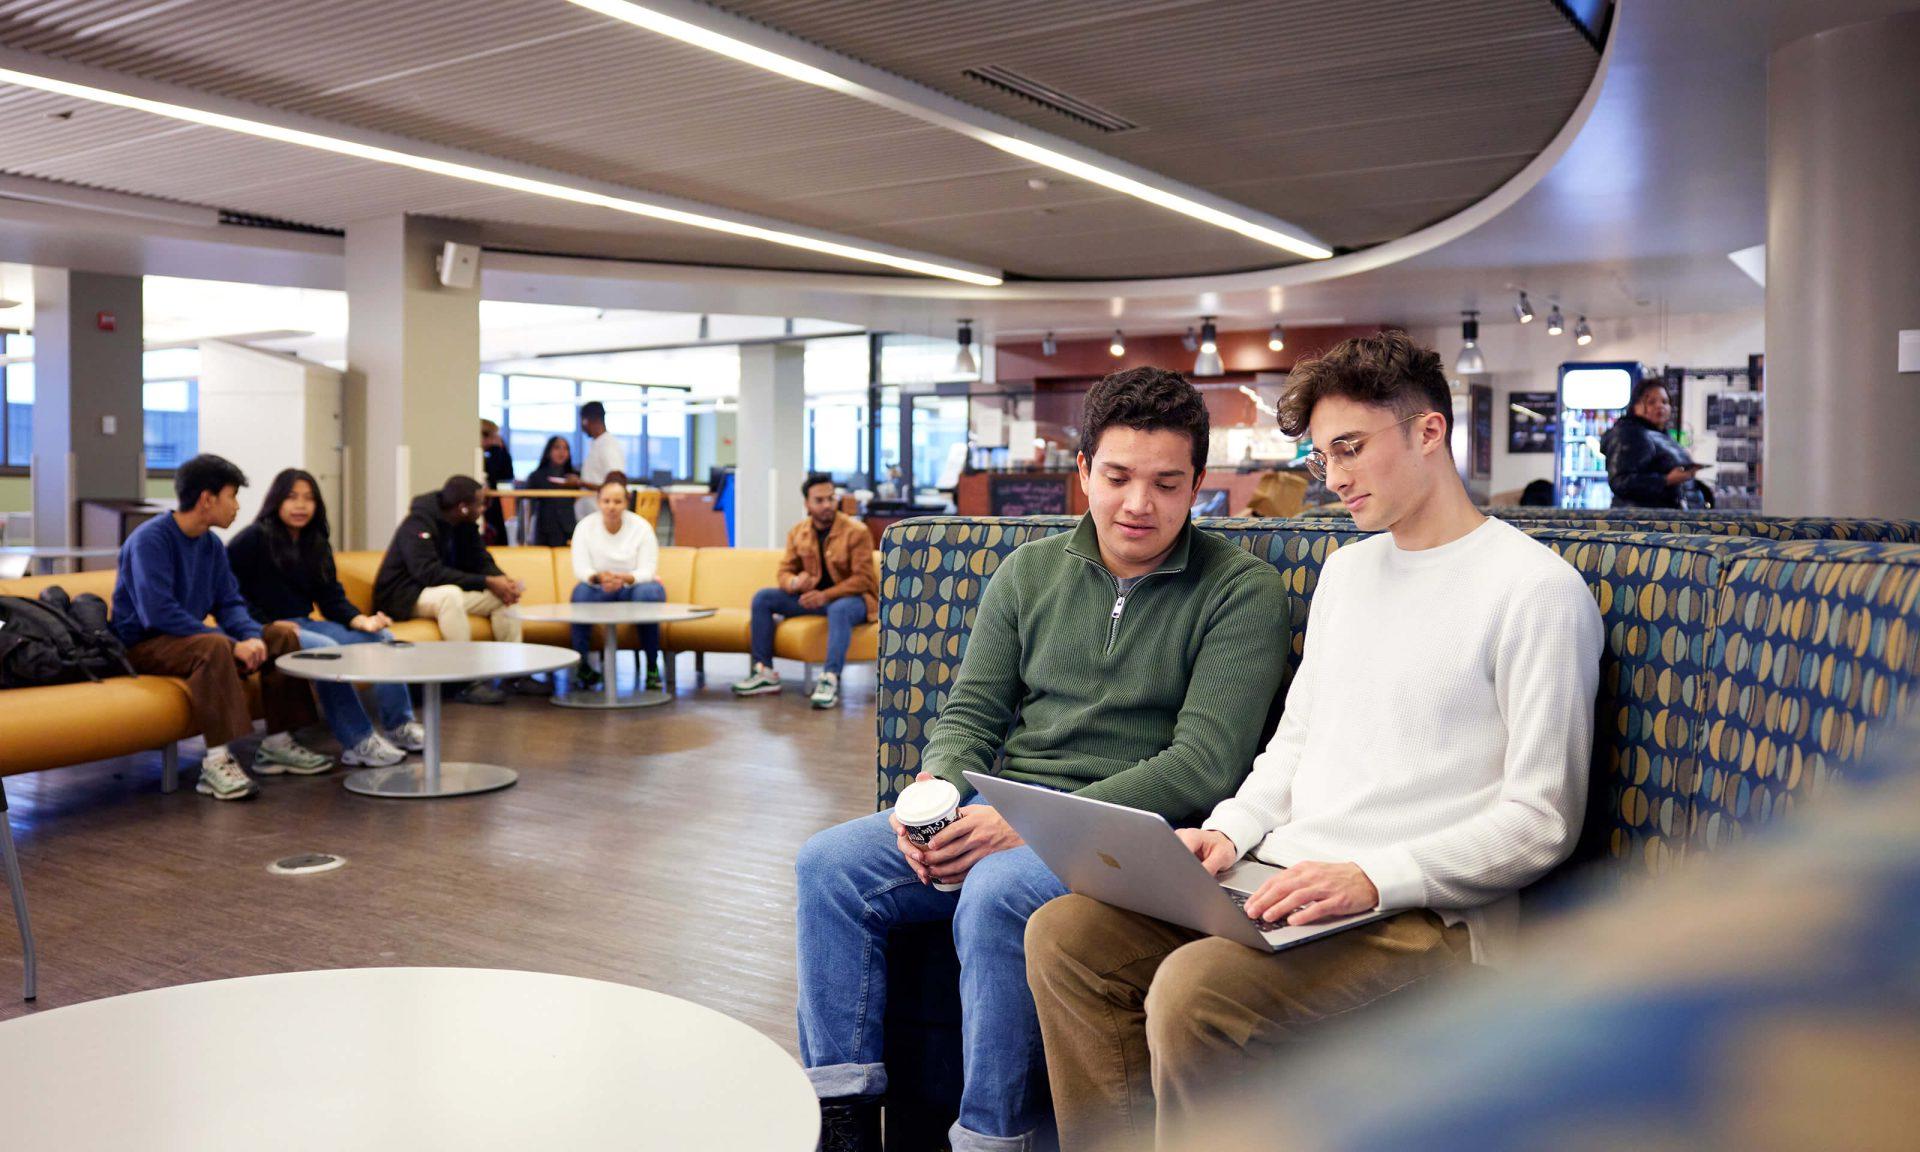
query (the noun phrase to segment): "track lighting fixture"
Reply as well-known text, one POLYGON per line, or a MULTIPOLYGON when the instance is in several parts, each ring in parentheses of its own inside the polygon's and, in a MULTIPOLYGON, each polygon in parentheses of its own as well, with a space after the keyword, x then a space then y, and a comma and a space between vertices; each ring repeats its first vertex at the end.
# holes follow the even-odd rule
POLYGON ((1198 350, 1198 339, 1194 328, 1189 325, 1182 337, 1182 344, 1186 351, 1193 352, 1198 350))
POLYGON ((1556 336, 1562 334, 1565 328, 1563 316, 1556 303, 1552 307, 1546 319, 1547 330, 1548 334, 1556 336))
POLYGON ((1579 317, 1577 324, 1574 330, 1574 336, 1576 344, 1583 347, 1590 344, 1594 338, 1593 333, 1584 315, 1579 317))
POLYGON ((1050 331, 1045 334, 1041 343, 1041 352, 1044 357, 1052 357, 1057 354, 1058 348, 1054 333, 1050 331))
POLYGON ((1267 345, 1270 351, 1277 352, 1284 350, 1285 344, 1283 329, 1279 323, 1275 323, 1270 330, 1267 345))
POLYGON ((1126 350, 1123 333, 1119 329, 1115 329, 1108 351, 1113 357, 1118 358, 1124 356, 1126 350))
POLYGON ((1517 321, 1523 325, 1532 322, 1535 317, 1526 293, 1522 290, 1514 310, 1517 321))

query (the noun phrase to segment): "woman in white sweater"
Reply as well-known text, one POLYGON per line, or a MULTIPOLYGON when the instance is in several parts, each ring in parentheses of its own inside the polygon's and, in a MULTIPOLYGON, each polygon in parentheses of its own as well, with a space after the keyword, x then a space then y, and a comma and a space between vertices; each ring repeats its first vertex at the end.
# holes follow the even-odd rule
MULTIPOLYGON (((665 601, 665 589, 655 578, 658 560, 658 543, 650 523, 628 509, 628 481, 622 473, 610 473, 597 490, 597 514, 584 518, 576 525, 570 544, 576 584, 571 597, 574 602, 665 601)), ((602 685, 602 675, 614 670, 597 670, 591 666, 591 626, 576 625, 571 628, 572 647, 583 655, 578 676, 581 689, 592 690, 602 685)), ((642 625, 640 631, 647 666, 645 681, 648 690, 660 687, 659 625, 642 625)))

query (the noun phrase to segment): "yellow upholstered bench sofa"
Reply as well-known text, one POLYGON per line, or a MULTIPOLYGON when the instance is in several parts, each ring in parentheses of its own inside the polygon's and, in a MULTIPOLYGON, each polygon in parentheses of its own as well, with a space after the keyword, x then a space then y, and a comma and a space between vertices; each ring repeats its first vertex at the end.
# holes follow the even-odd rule
MULTIPOLYGON (((169 677, 143 676, 101 682, 0 690, 0 776, 102 760, 161 748, 163 752, 163 790, 173 791, 177 769, 175 742, 196 736, 184 683, 169 677)), ((669 682, 674 680, 674 653, 691 652, 702 675, 705 652, 748 652, 752 594, 774 584, 781 553, 777 550, 663 547, 657 574, 669 601, 716 607, 713 618, 664 626, 662 639, 669 682)), ((576 584, 568 549, 509 547, 490 550, 505 573, 525 582, 527 603, 566 602, 576 584)), ((115 572, 96 571, 0 581, 0 594, 35 598, 49 585, 59 585, 73 595, 91 592, 111 602, 115 572)), ((775 656, 812 665, 825 661, 826 623, 822 617, 784 620, 776 633, 775 656)), ((366 612, 372 609, 373 583, 383 554, 376 552, 336 553, 338 575, 349 600, 366 612)), ((878 623, 856 627, 848 660, 872 662, 877 657, 878 623)), ((567 625, 528 621, 523 635, 530 642, 565 646, 570 642, 567 625)), ((433 620, 408 620, 395 622, 395 636, 418 643, 442 639, 433 620)), ((470 621, 475 639, 491 639, 490 622, 478 617, 470 621)), ((638 649, 637 629, 622 628, 622 646, 638 649)))

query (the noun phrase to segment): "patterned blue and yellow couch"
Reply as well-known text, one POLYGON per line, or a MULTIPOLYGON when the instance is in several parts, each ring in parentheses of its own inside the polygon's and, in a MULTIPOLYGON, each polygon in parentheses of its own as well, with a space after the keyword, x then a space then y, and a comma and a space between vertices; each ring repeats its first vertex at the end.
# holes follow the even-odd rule
MULTIPOLYGON (((1861 758, 1920 694, 1920 545, 1633 530, 1602 531, 1533 521, 1518 526, 1557 551, 1589 581, 1606 625, 1587 822, 1576 859, 1544 889, 1562 897, 1575 880, 1608 888, 1664 872, 1688 854, 1707 851, 1789 811, 1861 758)), ((920 750, 956 675, 974 607, 997 565, 1020 543, 1070 529, 1071 517, 1014 520, 930 518, 895 525, 884 537, 878 692, 878 805, 885 807, 918 770, 920 750)), ((894 978, 888 1016, 889 1148, 935 1147, 956 1107, 958 1078, 952 949, 943 932, 897 932, 888 963, 894 978)), ((1202 520, 1200 527, 1225 536, 1279 568, 1291 593, 1296 658, 1310 628, 1311 594, 1327 554, 1364 533, 1326 520, 1202 520)))
MULTIPOLYGON (((1749 536, 1770 539, 1829 539, 1895 543, 1920 543, 1920 520, 1819 517, 1780 517, 1748 512, 1708 510, 1698 511, 1633 509, 1627 508, 1591 510, 1499 505, 1482 511, 1512 523, 1539 522, 1557 527, 1610 531, 1645 531, 1690 534, 1749 536)), ((1352 522, 1342 509, 1320 509, 1299 518, 1321 521, 1352 522)))

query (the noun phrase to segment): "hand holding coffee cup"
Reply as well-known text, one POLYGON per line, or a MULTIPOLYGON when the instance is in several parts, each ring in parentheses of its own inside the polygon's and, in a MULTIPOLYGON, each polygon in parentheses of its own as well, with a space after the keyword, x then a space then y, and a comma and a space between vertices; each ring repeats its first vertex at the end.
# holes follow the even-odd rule
MULTIPOLYGON (((893 815, 907 841, 924 852, 933 836, 952 823, 958 817, 960 796, 958 789, 949 782, 926 776, 903 789, 896 803, 893 815)), ((944 892, 958 891, 962 884, 933 881, 934 888, 944 892)), ((925 871, 917 866, 915 871, 925 871)))

